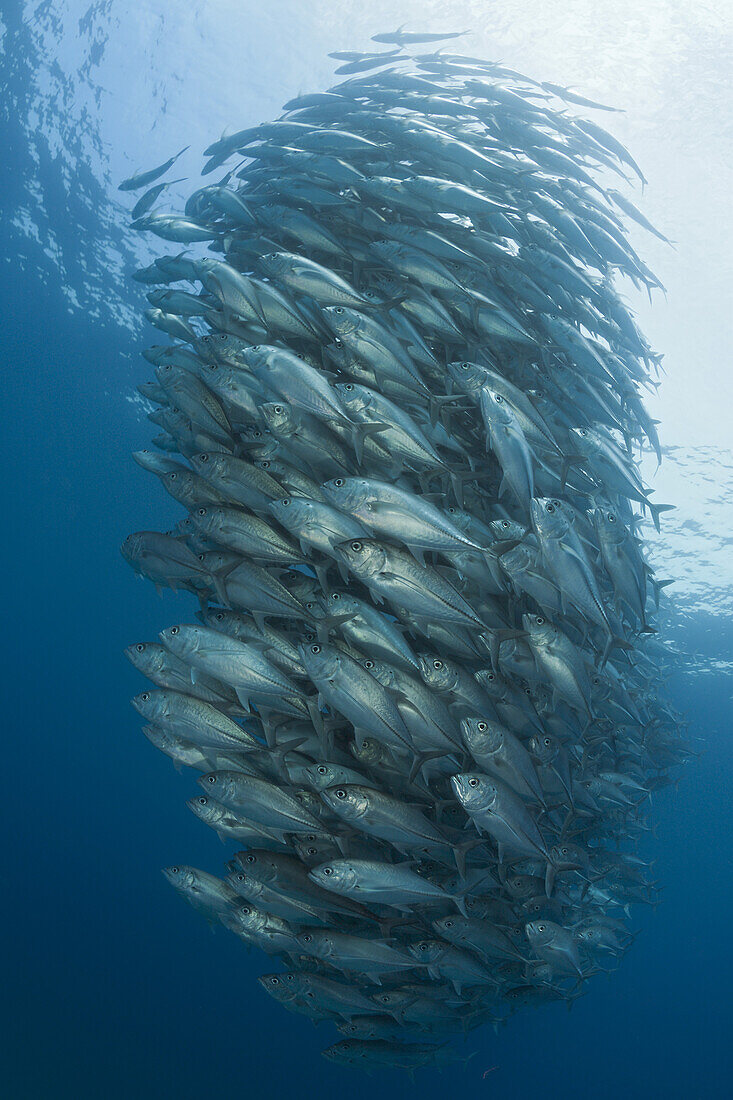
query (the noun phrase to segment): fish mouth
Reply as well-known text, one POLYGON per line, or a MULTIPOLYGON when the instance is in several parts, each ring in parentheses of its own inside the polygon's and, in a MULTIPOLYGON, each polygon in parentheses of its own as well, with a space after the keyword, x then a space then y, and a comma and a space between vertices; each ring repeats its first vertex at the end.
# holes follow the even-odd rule
POLYGON ((533 498, 531 501, 530 508, 531 516, 534 523, 540 522, 544 514, 544 498, 533 498))
POLYGON ((333 543, 332 548, 335 553, 348 561, 349 559, 349 551, 348 549, 350 542, 354 540, 342 540, 342 541, 333 543))
POLYGON ((460 719, 460 726, 461 730, 464 735, 469 735, 474 725, 475 720, 467 718, 460 719))
POLYGON ((463 802, 468 798, 469 790, 467 776, 459 774, 451 777, 450 781, 453 789, 459 801, 463 802))

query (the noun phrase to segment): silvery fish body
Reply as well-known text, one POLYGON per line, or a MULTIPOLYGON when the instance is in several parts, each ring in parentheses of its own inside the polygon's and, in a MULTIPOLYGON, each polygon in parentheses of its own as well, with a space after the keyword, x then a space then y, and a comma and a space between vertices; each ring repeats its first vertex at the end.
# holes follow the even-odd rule
POLYGON ((134 708, 149 721, 188 739, 197 745, 239 751, 248 751, 258 746, 258 742, 248 731, 212 705, 196 697, 167 689, 141 693, 132 700, 134 708))

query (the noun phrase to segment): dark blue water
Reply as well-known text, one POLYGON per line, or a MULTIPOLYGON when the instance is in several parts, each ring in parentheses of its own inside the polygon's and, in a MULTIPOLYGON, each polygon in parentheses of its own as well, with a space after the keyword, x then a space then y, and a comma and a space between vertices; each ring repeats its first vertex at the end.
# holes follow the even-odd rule
MULTIPOLYGON (((193 786, 144 740, 128 700, 141 683, 120 652, 131 640, 154 637, 189 597, 156 596, 152 587, 134 577, 117 552, 127 532, 174 518, 176 507, 128 455, 146 443, 150 433, 125 395, 147 366, 129 367, 132 338, 67 313, 58 288, 14 271, 3 287, 3 434, 6 521, 4 583, 6 742, 4 790, 4 1045, 3 1094, 10 1097, 140 1098, 222 1096, 242 1088, 253 1100, 313 1089, 322 1097, 369 1096, 376 1087, 398 1094, 413 1087, 402 1076, 352 1074, 326 1063, 317 1053, 331 1033, 281 1011, 253 980, 270 967, 223 930, 215 933, 169 889, 158 869, 179 860, 215 869, 226 850, 183 806, 193 786)), ((730 847, 733 823, 730 681, 725 675, 696 678, 679 674, 669 684, 676 702, 690 713, 693 733, 705 740, 705 754, 685 769, 679 789, 655 797, 658 834, 648 845, 664 895, 658 912, 637 911, 642 934, 616 974, 597 978, 571 1012, 558 1005, 519 1015, 498 1034, 471 1035, 465 1051, 479 1050, 467 1067, 417 1074, 422 1096, 442 1096, 447 1088, 507 1097, 614 1098, 726 1096, 730 1085, 731 898, 730 847)), ((731 652, 732 632, 715 619, 690 625, 686 645, 712 654, 731 652)))
MULTIPOLYGON (((570 1013, 562 1005, 520 1014, 504 1029, 470 1035, 465 1052, 478 1051, 466 1067, 419 1072, 414 1086, 403 1075, 379 1073, 372 1077, 332 1066, 317 1053, 337 1037, 279 1009, 253 979, 271 967, 265 957, 249 954, 223 929, 214 934, 166 885, 159 868, 180 860, 216 870, 227 851, 184 807, 194 785, 146 742, 128 700, 142 685, 121 652, 130 641, 153 637, 187 605, 188 596, 157 598, 152 587, 134 578, 117 551, 127 532, 151 526, 164 529, 178 509, 128 455, 148 443, 151 432, 126 396, 150 371, 136 356, 137 341, 124 331, 68 310, 59 281, 43 280, 31 254, 24 270, 2 233, 2 431, 5 519, 3 586, 5 740, 3 798, 3 963, 2 1095, 13 1100, 97 1100, 247 1096, 252 1100, 304 1094, 325 1098, 423 1094, 576 1100, 723 1097, 731 1093, 731 841, 733 826, 731 682, 727 675, 674 673, 668 687, 705 751, 684 770, 679 788, 655 795, 653 814, 659 828, 646 847, 664 891, 658 911, 636 910, 639 939, 615 975, 596 978, 570 1013)), ((687 623, 684 648, 729 656, 733 627, 718 617, 687 623)), ((61 201, 48 213, 59 239, 70 244, 80 234, 80 214, 61 201)), ((21 164, 24 152, 15 144, 4 158, 0 203, 8 211, 18 198, 12 157, 21 164)), ((122 273, 110 270, 110 287, 122 273)))

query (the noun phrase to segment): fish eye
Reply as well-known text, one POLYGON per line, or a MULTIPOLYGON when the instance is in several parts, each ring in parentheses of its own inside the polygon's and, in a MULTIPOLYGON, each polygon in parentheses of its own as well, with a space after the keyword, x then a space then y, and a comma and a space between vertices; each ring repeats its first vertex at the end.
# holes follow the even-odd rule
POLYGON ((280 979, 276 977, 274 977, 270 979, 270 983, 274 986, 279 984, 280 979))
POLYGON ((504 400, 502 396, 498 394, 494 394, 494 399, 497 404, 501 404, 504 400))
POLYGON ((136 650, 139 652, 143 652, 145 648, 145 645, 141 643, 137 643, 136 650))
POLYGON ((538 925, 538 931, 543 932, 545 931, 545 926, 543 925, 538 925))
POLYGON ((271 464, 269 460, 262 460, 259 464, 261 469, 269 469, 271 464))
POLYGON ((552 504, 548 504, 546 510, 549 513, 554 513, 555 509, 554 505, 552 504))
POLYGON ((614 523, 616 522, 616 518, 614 514, 613 513, 609 513, 609 522, 614 523))
POLYGON ((545 738, 544 740, 544 744, 546 747, 550 747, 551 745, 551 741, 549 738, 545 738))
POLYGON ((339 337, 335 337, 333 342, 336 347, 340 349, 344 346, 343 342, 339 337))
POLYGON ((327 767, 323 765, 317 767, 317 770, 319 774, 323 775, 327 774, 327 767))
POLYGON ((280 414, 284 411, 281 405, 275 405, 274 407, 274 411, 276 414, 280 414))
POLYGON ((578 434, 583 437, 587 436, 587 430, 583 428, 578 429, 578 434))
POLYGON ((177 480, 177 474, 174 470, 168 475, 170 481, 174 481, 177 480))
POLYGON ((337 601, 341 598, 339 593, 333 593, 331 597, 332 601, 337 601))
POLYGON ((208 804, 208 799, 204 796, 200 796, 198 799, 198 803, 203 806, 208 804))
POLYGON ((324 876, 330 876, 333 872, 333 868, 331 867, 327 867, 323 869, 323 872, 324 876))
POLYGON ((178 874, 180 869, 176 866, 175 866, 171 868, 171 872, 174 874, 178 874))
POLYGON ((220 341, 225 342, 228 340, 228 334, 224 333, 220 333, 219 336, 220 341))
POLYGON ((352 551, 356 553, 360 552, 363 548, 362 543, 357 541, 351 542, 351 547, 352 551))
POLYGON ((177 635, 179 632, 179 626, 175 626, 170 629, 171 636, 172 635, 177 635))
POLYGON ((477 725, 477 729, 481 732, 485 732, 488 728, 488 726, 486 722, 481 721, 477 725))
POLYGON ((252 855, 253 854, 248 854, 246 857, 246 861, 251 864, 256 862, 256 856, 252 855))
POLYGON ((315 644, 310 647, 311 653, 315 654, 316 655, 320 653, 321 651, 321 646, 316 644, 315 644))
POLYGON ((206 777, 208 784, 212 785, 216 784, 216 777, 213 775, 209 775, 206 777))
POLYGON ((303 938, 303 942, 310 943, 312 940, 312 936, 308 934, 304 935, 303 934, 302 940, 303 938))
POLYGON ((206 508, 202 507, 197 510, 197 514, 202 517, 206 515, 208 513, 207 512, 206 508))
POLYGON ((478 786, 479 784, 479 780, 475 778, 471 778, 468 782, 470 787, 474 788, 478 786))
POLYGON ((354 388, 353 384, 351 383, 347 383, 344 385, 344 389, 349 392, 351 392, 354 388))
POLYGON ((336 307, 334 311, 337 314, 343 314, 344 311, 342 307, 336 307))
POLYGON ((198 456, 200 462, 207 462, 209 458, 209 456, 207 453, 203 453, 198 456))
POLYGON ((256 345, 252 346, 251 350, 255 352, 259 352, 261 350, 261 346, 259 345, 256 345))
POLYGON ((344 479, 340 478, 336 478, 333 483, 335 487, 342 487, 344 484, 344 479))
POLYGON ((489 682, 493 682, 496 678, 494 673, 489 673, 486 677, 486 678, 489 682))
POLYGON ((509 528, 510 524, 509 525, 509 521, 505 520, 501 522, 501 526, 505 529, 509 528))
POLYGON ((224 615, 221 611, 215 615, 215 621, 220 622, 224 620, 224 615))
POLYGON ((306 850, 308 854, 312 856, 317 854, 317 849, 312 847, 311 847, 306 850))
POLYGON ((347 797, 347 793, 344 789, 340 788, 335 791, 336 797, 342 800, 347 797))
POLYGON ((244 915, 248 915, 252 912, 251 911, 250 907, 246 906, 242 906, 240 909, 240 913, 244 915))
POLYGON ((237 874, 236 878, 238 882, 242 882, 246 881, 246 877, 244 873, 241 873, 237 874))
POLYGON ((540 626, 545 624, 545 620, 543 617, 539 616, 537 617, 536 618, 536 625, 540 626))
POLYGON ((368 670, 370 670, 375 667, 375 662, 371 660, 365 660, 364 663, 364 667, 368 670))
POLYGON ((280 502, 283 507, 285 507, 289 506, 291 502, 289 498, 285 498, 280 502))
POLYGON ((470 364, 468 362, 464 362, 460 364, 462 370, 467 370, 470 368, 470 364))
POLYGON ((140 698, 145 702, 149 700, 150 696, 149 692, 145 692, 141 694, 140 698))
POLYGON ((439 670, 443 668, 443 662, 439 660, 434 660, 433 663, 433 667, 435 670, 439 670))
POLYGON ((452 927, 454 922, 451 920, 446 920, 444 923, 444 928, 450 928, 452 927))

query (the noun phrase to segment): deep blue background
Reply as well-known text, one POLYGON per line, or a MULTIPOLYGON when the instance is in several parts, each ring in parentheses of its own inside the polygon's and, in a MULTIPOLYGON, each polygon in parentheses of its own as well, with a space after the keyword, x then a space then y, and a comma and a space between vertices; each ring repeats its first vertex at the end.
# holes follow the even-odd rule
MULTIPOLYGON (((159 868, 179 860, 218 870, 226 851, 183 805, 195 789, 192 775, 180 775, 144 739, 128 699, 142 683, 122 654, 123 647, 190 613, 190 596, 157 598, 152 587, 134 578, 117 551, 127 532, 172 521, 178 509, 128 455, 154 435, 126 396, 149 373, 130 335, 69 312, 57 285, 42 282, 31 264, 23 272, 12 258, 2 269, 2 435, 4 483, 3 598, 5 749, 3 756, 3 954, 2 1095, 11 1098, 196 1098, 244 1093, 252 1100, 289 1094, 336 1098, 421 1092, 426 1099, 455 1089, 464 1094, 575 1100, 720 1097, 731 1095, 731 727, 730 682, 724 675, 674 676, 669 687, 706 749, 686 770, 680 788, 654 796, 658 833, 647 845, 664 892, 659 910, 636 912, 643 933, 616 975, 597 978, 571 1012, 558 1005, 517 1016, 504 1030, 470 1037, 465 1051, 479 1050, 466 1068, 419 1072, 414 1086, 402 1075, 365 1076, 330 1065, 317 1054, 333 1033, 284 1012, 259 988, 253 976, 272 968, 222 930, 215 933, 169 889, 159 868)), ((720 618, 690 624, 686 648, 730 655, 733 629, 720 618)), ((53 213, 60 237, 80 230, 62 207, 53 213)))

